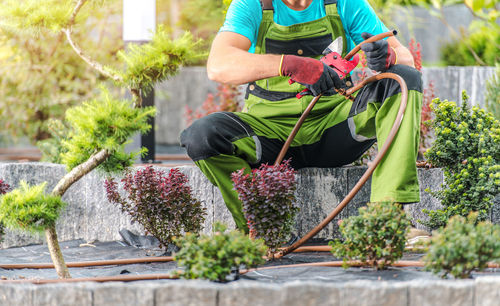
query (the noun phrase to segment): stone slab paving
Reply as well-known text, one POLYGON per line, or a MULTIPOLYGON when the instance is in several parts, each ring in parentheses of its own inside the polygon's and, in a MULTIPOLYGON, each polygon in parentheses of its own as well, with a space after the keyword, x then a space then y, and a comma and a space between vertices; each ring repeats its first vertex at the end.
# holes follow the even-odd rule
MULTIPOLYGON (((142 235, 144 230, 137 224, 131 224, 129 217, 121 212, 118 207, 108 202, 103 184, 104 176, 94 170, 70 188, 63 198, 68 204, 57 223, 58 236, 61 241, 80 239, 88 241, 112 241, 120 239, 119 230, 125 228, 142 235)), ((301 169, 298 173, 297 201, 301 209, 295 223, 295 232, 300 236, 304 235, 329 214, 357 182, 367 168, 361 167, 344 167, 340 168, 311 168, 301 169)), ((230 214, 224 204, 219 190, 208 181, 196 166, 182 166, 178 168, 188 176, 194 195, 199 198, 207 209, 207 215, 204 227, 206 233, 211 232, 213 222, 220 221, 234 228, 234 223, 230 214)), ((25 180, 32 184, 37 184, 48 181, 47 190, 51 189, 66 172, 63 165, 43 163, 0 163, 0 177, 14 187, 18 186, 20 180, 25 180)), ((415 220, 426 218, 421 212, 422 208, 435 209, 441 208, 439 202, 424 190, 428 188, 438 190, 443 180, 442 170, 438 169, 418 169, 421 192, 421 202, 416 205, 409 205, 405 207, 417 228, 425 228, 415 220)), ((5 248, 43 242, 44 238, 31 236, 17 232, 7 231, 1 246, 5 248)), ((340 214, 337 219, 357 214, 357 209, 369 201, 370 189, 370 181, 360 191, 349 205, 340 214)), ((339 236, 337 223, 335 219, 315 237, 329 239, 339 236)), ((500 223, 500 197, 497 196, 491 218, 496 223, 500 223)), ((169 171, 169 167, 158 167, 158 169, 169 171)))
POLYGON ((274 284, 243 280, 225 284, 193 280, 150 281, 127 283, 114 282, 108 283, 67 283, 43 285, 21 284, 0 284, 0 305, 38 305, 69 305, 73 306, 86 305, 136 305, 153 306, 158 305, 185 306, 189 305, 198 306, 216 306, 237 305, 241 306, 276 305, 302 306, 308 305, 369 306, 375 305, 400 306, 441 306, 445 305, 474 306, 499 306, 500 277, 480 277, 473 280, 421 280, 401 282, 375 281, 352 281, 344 283, 335 283, 311 281, 297 281, 274 284))

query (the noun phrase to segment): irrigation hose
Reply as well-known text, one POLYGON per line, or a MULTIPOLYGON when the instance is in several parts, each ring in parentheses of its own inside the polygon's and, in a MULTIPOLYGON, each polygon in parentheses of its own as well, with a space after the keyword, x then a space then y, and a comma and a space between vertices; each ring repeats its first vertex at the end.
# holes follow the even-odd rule
MULTIPOLYGON (((315 235, 333 220, 352 199, 361 188, 371 175, 389 148, 401 124, 407 104, 408 91, 404 80, 398 75, 391 73, 380 73, 365 80, 348 90, 340 93, 348 98, 355 92, 370 83, 384 79, 394 79, 399 83, 401 90, 401 104, 394 124, 383 146, 370 166, 354 187, 344 199, 320 224, 291 246, 281 250, 274 257, 279 258, 292 252, 330 251, 330 246, 311 246, 299 247, 315 235)), ((125 275, 101 277, 63 279, 7 280, 0 281, 0 283, 30 283, 41 284, 52 283, 93 281, 97 282, 118 281, 154 280, 163 279, 174 279, 178 277, 167 274, 147 274, 143 275, 125 275)), ((172 256, 158 257, 123 259, 66 263, 69 268, 80 267, 133 264, 140 263, 163 262, 174 261, 172 256)), ((276 160, 275 165, 280 164, 302 124, 322 95, 318 95, 310 103, 298 121, 284 145, 276 160)), ((334 267, 339 267, 343 265, 344 261, 334 261, 330 262, 308 263, 267 267, 245 270, 241 274, 253 271, 278 268, 315 266, 334 267)), ((7 269, 21 269, 26 268, 37 269, 54 268, 54 264, 44 263, 40 264, 34 263, 32 264, 2 264, 0 268, 7 269)), ((395 35, 397 31, 391 31, 374 36, 355 47, 345 58, 349 60, 354 54, 358 52, 362 44, 378 40, 387 37, 395 35)), ((398 261, 391 265, 398 267, 422 267, 423 263, 419 261, 398 261)), ((488 268, 500 268, 499 264, 489 263, 488 268)), ((361 266, 361 262, 346 262, 350 265, 361 266)))
MULTIPOLYGON (((167 262, 174 261, 173 256, 162 256, 158 257, 134 258, 109 260, 95 261, 73 262, 66 263, 68 268, 76 268, 98 266, 123 265, 134 264, 146 263, 163 262, 167 262)), ((54 263, 25 263, 23 264, 0 264, 0 269, 49 269, 54 268, 54 263)))
MULTIPOLYGON (((370 83, 384 79, 393 79, 399 83, 401 90, 401 103, 394 123, 385 142, 372 163, 354 187, 335 209, 318 225, 298 241, 290 246, 282 250, 275 254, 275 258, 280 258, 296 249, 314 236, 332 221, 352 199, 366 182, 367 181, 386 153, 399 129, 407 106, 408 90, 405 82, 399 75, 392 73, 381 73, 366 79, 357 85, 345 92, 348 96, 370 83)), ((317 101, 317 96, 310 104, 317 101)), ((298 123, 303 119, 302 122, 306 119, 301 117, 298 123)), ((291 143, 292 140, 288 139, 286 143, 291 143)), ((296 136, 291 134, 290 136, 296 136)))

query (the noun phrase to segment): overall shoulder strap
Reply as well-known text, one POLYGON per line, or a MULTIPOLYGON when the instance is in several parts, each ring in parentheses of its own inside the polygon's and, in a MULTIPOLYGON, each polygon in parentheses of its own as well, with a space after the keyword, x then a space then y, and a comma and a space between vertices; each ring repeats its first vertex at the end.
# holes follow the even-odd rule
POLYGON ((325 5, 336 4, 337 2, 337 0, 324 0, 324 5, 327 6, 325 5))
POLYGON ((263 10, 273 10, 272 0, 260 0, 261 5, 263 10))

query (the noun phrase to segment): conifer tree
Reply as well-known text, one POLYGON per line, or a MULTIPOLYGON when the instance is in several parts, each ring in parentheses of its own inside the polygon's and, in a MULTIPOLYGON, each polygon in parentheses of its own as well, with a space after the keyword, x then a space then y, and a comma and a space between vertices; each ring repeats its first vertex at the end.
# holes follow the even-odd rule
MULTIPOLYGON (((105 89, 100 97, 69 110, 66 115, 68 130, 58 145, 61 151, 61 159, 67 166, 69 171, 57 184, 50 194, 51 197, 61 198, 70 186, 97 167, 109 172, 122 170, 131 164, 135 155, 125 153, 124 146, 133 133, 147 131, 150 127, 147 123, 147 118, 155 113, 154 108, 140 108, 142 102, 141 95, 149 92, 156 83, 163 80, 177 72, 179 66, 184 62, 194 59, 198 56, 196 49, 197 44, 188 32, 174 41, 170 40, 167 31, 160 26, 150 43, 142 45, 131 45, 128 51, 121 51, 116 55, 123 63, 114 67, 104 65, 96 60, 83 49, 74 38, 75 28, 84 29, 87 21, 96 7, 114 1, 90 0, 27 0, 23 1, 13 0, 4 0, 0 8, 0 26, 11 31, 30 33, 35 36, 42 31, 51 31, 63 37, 79 57, 102 76, 113 81, 117 86, 129 89, 133 101, 122 101, 114 98, 105 89), (124 70, 117 68, 126 65, 124 70)), ((53 261, 60 279, 70 277, 57 241, 57 234, 55 230, 55 222, 48 222, 45 233, 53 261)), ((41 199, 43 194, 39 192, 41 199)))

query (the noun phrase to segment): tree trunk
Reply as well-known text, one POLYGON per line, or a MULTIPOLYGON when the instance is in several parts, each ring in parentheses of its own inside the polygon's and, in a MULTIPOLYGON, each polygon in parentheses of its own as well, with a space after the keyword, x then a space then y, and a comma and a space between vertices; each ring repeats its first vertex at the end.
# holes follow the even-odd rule
POLYGON ((62 279, 71 278, 70 274, 64 260, 58 241, 57 234, 55 229, 55 225, 52 226, 45 229, 45 233, 48 246, 52 261, 53 261, 58 277, 62 279))
POLYGON ((62 197, 69 187, 74 183, 94 169, 107 159, 109 156, 109 152, 104 149, 92 155, 88 160, 74 168, 61 179, 53 190, 52 195, 58 196, 62 197))

